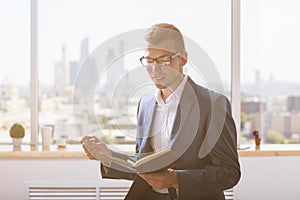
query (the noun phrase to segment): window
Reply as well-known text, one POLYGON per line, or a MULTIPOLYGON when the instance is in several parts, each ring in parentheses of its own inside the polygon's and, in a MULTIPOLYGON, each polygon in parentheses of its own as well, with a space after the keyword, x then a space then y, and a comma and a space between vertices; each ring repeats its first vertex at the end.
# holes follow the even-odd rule
MULTIPOLYGON (((128 74, 139 65, 138 58, 144 53, 140 51, 128 52, 115 62, 109 63, 113 66, 122 65, 122 72, 110 71, 101 79, 95 75, 88 79, 97 82, 93 102, 95 122, 84 108, 79 118, 81 122, 77 123, 73 113, 73 106, 75 86, 82 65, 97 48, 119 33, 145 28, 157 22, 168 22, 176 24, 182 31, 185 36, 200 46, 206 52, 213 62, 222 82, 223 91, 230 99, 231 93, 230 85, 231 79, 231 1, 189 1, 183 4, 179 1, 152 1, 150 5, 139 1, 130 1, 136 6, 129 6, 127 1, 114 1, 104 2, 93 0, 61 0, 39 1, 38 10, 38 44, 39 115, 38 126, 49 125, 54 126, 54 140, 66 134, 72 142, 77 143, 82 134, 98 134, 99 126, 102 130, 101 137, 106 136, 107 142, 127 143, 133 142, 133 137, 128 142, 124 137, 124 132, 117 129, 134 129, 136 104, 139 98, 145 91, 139 87, 127 97, 127 102, 119 100, 113 102, 113 106, 122 106, 121 113, 113 113, 109 98, 102 89, 111 90, 113 85, 122 83, 118 77, 128 74), (125 113, 130 116, 130 125, 121 116, 125 113), (118 121, 111 120, 113 115, 118 121)), ((300 98, 298 73, 299 60, 296 55, 299 51, 300 41, 298 37, 300 17, 297 9, 300 5, 296 0, 281 1, 277 0, 251 1, 241 1, 241 127, 240 144, 252 142, 252 130, 259 130, 264 143, 300 143, 300 98)), ((26 127, 25 144, 30 142, 30 96, 29 91, 30 71, 29 67, 30 49, 30 1, 13 0, 0 5, 1 44, 0 52, 2 56, 0 80, 0 143, 10 143, 9 129, 12 124, 18 122, 26 127)), ((116 46, 108 47, 105 51, 104 65, 109 65, 108 61, 126 47, 126 42, 119 41, 116 46)), ((194 69, 192 59, 184 71, 201 84, 208 87, 209 85, 202 73, 194 69)), ((146 90, 154 88, 150 85, 146 90)))
MULTIPOLYGON (((110 58, 118 56, 120 51, 128 46, 128 41, 120 41, 114 46, 109 46, 105 49, 102 62, 106 66, 111 64, 111 70, 107 72, 106 76, 102 79, 97 76, 98 72, 86 74, 86 81, 81 86, 83 90, 92 89, 88 82, 98 82, 94 95, 93 109, 92 113, 88 108, 84 108, 73 116, 73 98, 76 91, 76 82, 82 66, 86 61, 85 59, 96 51, 98 47, 114 36, 129 31, 146 28, 157 22, 166 22, 173 23, 180 28, 183 34, 202 47, 214 63, 223 85, 223 91, 229 98, 230 92, 231 70, 230 66, 231 8, 231 1, 188 1, 183 4, 179 1, 159 1, 143 2, 136 0, 130 2, 131 7, 127 1, 61 0, 39 1, 39 116, 39 125, 54 125, 54 139, 68 134, 69 140, 76 143, 83 134, 92 134, 104 138, 106 142, 125 143, 133 143, 136 138, 128 135, 135 127, 135 122, 136 107, 140 96, 144 91, 138 88, 129 94, 120 94, 121 98, 113 98, 112 105, 107 91, 111 91, 116 84, 120 84, 124 74, 128 79, 125 85, 138 80, 130 74, 135 69, 140 66, 139 58, 143 55, 143 51, 136 51, 128 52, 115 62, 109 63, 110 58), (130 122, 123 119, 124 114, 130 116, 130 122), (116 114, 115 110, 121 111, 116 114), (112 70, 118 67, 119 70, 112 70)), ((191 61, 185 71, 202 84, 207 87, 207 80, 204 80, 203 75, 194 69, 191 61)))
POLYGON ((300 128, 299 124, 300 118, 300 91, 299 70, 300 62, 298 53, 300 49, 300 41, 299 37, 300 31, 300 18, 299 9, 300 3, 295 0, 282 1, 278 0, 265 0, 263 1, 256 0, 252 1, 242 1, 241 11, 242 15, 241 20, 241 123, 241 143, 246 143, 253 139, 251 132, 259 129, 263 143, 280 143, 284 144, 293 143, 300 143, 300 128))
POLYGON ((0 1, 0 24, 1 28, 0 47, 1 60, 0 67, 1 71, 0 76, 0 143, 11 143, 11 139, 9 135, 9 128, 15 123, 21 123, 26 129, 24 141, 22 142, 29 143, 30 139, 30 127, 29 88, 29 79, 30 75, 29 62, 30 55, 29 54, 29 15, 30 1, 18 0, 14 0, 10 1, 0 1))

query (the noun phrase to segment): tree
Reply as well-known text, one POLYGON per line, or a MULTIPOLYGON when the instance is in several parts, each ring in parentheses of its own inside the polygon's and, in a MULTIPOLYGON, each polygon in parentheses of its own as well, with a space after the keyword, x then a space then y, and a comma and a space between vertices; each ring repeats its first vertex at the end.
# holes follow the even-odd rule
POLYGON ((285 143, 284 142, 284 138, 285 139, 284 135, 278 131, 273 130, 269 130, 267 133, 266 139, 266 143, 281 144, 285 143))

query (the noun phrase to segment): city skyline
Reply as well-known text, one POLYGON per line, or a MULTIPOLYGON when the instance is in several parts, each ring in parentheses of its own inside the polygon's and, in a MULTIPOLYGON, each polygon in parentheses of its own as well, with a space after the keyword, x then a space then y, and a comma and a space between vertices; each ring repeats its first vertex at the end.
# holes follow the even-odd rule
MULTIPOLYGON (((97 47, 114 36, 124 32, 144 28, 158 22, 165 22, 174 23, 182 32, 186 36, 201 46, 213 61, 221 77, 227 96, 230 92, 231 70, 230 64, 231 60, 231 1, 190 1, 183 5, 173 1, 163 1, 154 0, 152 5, 147 5, 147 9, 154 8, 152 12, 145 12, 145 5, 137 0, 132 1, 137 6, 124 10, 127 2, 119 2, 116 8, 116 1, 103 2, 91 0, 88 5, 85 1, 79 0, 75 2, 68 0, 39 1, 38 56, 38 67, 39 91, 41 98, 41 105, 45 106, 45 110, 53 112, 52 107, 64 105, 69 106, 72 100, 64 98, 71 95, 77 72, 85 57, 91 55, 97 47), (57 85, 61 88, 68 87, 59 94, 63 96, 51 93, 57 85), (173 6, 173 13, 164 11, 170 2, 173 6)), ((251 1, 241 1, 241 94, 241 103, 248 98, 256 98, 262 103, 266 103, 266 111, 284 112, 288 110, 286 102, 293 96, 298 97, 300 93, 300 82, 298 76, 300 68, 300 62, 298 55, 300 44, 300 14, 296 8, 300 6, 300 2, 290 0, 284 4, 278 0, 251 1)), ((0 38, 0 54, 4 55, 0 63, 1 72, 0 77, 1 102, 2 111, 15 109, 11 102, 16 102, 16 98, 12 101, 8 96, 13 93, 19 92, 19 102, 15 104, 28 110, 29 100, 30 58, 30 1, 15 0, 5 2, 4 6, 0 6, 0 22, 2 26, 0 38)), ((130 67, 136 67, 142 52, 129 52, 119 64, 123 70, 130 70, 130 67)), ((119 52, 114 48, 108 50, 108 55, 116 56, 119 52)), ((119 77, 122 71, 117 72, 113 70, 109 73, 119 77)), ((106 82, 111 87, 116 80, 112 79, 106 82)), ((98 77, 94 77, 94 72, 92 78, 87 80, 95 82, 98 77)), ((89 88, 88 82, 83 88, 89 88)))
MULTIPOLYGON (((40 80, 49 84, 53 81, 54 72, 50 70, 54 61, 59 59, 60 46, 64 42, 68 52, 67 59, 74 60, 80 53, 80 40, 85 37, 89 37, 91 41, 90 48, 91 52, 104 41, 117 34, 122 32, 144 27, 159 21, 167 21, 178 24, 184 34, 202 46, 214 60, 223 80, 230 81, 229 63, 229 53, 226 49, 230 43, 230 9, 222 11, 215 7, 213 2, 202 2, 203 9, 199 15, 200 20, 205 16, 210 16, 209 10, 215 10, 216 14, 210 23, 223 19, 210 29, 205 20, 200 21, 205 29, 195 29, 182 21, 180 17, 164 15, 160 18, 144 12, 143 20, 136 18, 132 15, 119 19, 108 12, 109 8, 115 7, 115 2, 103 2, 91 1, 89 15, 83 15, 88 8, 84 1, 77 1, 73 4, 72 9, 68 9, 69 1, 59 1, 61 6, 57 7, 57 1, 46 1, 40 2, 39 55, 40 80), (95 26, 95 23, 86 23, 79 28, 79 23, 100 19, 99 24, 106 16, 110 16, 111 23, 95 26), (116 26, 126 20, 131 20, 135 19, 131 25, 116 26), (64 13, 65 9, 70 13, 67 17, 64 13), (101 12, 96 12, 97 8, 101 8, 101 12), (215 32, 221 35, 211 35, 215 32), (55 9, 56 16, 52 14, 55 9)), ((242 1, 242 17, 241 36, 242 46, 241 69, 241 82, 254 82, 248 75, 259 69, 266 80, 271 75, 277 80, 298 82, 298 75, 292 72, 299 69, 300 61, 296 58, 300 41, 299 37, 300 29, 297 25, 300 20, 300 15, 295 8, 300 3, 295 1, 281 5, 279 1, 256 1, 242 1), (273 48, 274 45, 282 48, 273 48)), ((2 72, 0 79, 0 83, 13 83, 19 85, 29 84, 29 1, 17 1, 7 2, 0 9, 0 24, 4 24, 0 39, 1 44, 0 53, 5 56, 0 64, 2 72), (15 21, 15 26, 6 28, 6 19, 15 21), (11 45, 15 46, 13 54, 5 52, 11 45), (8 8, 13 6, 16 13, 7 13, 8 8), (4 38, 15 38, 15 43, 4 38), (10 77, 13 73, 15 78, 10 77), (18 59, 13 58, 17 55, 18 59)), ((143 6, 137 3, 137 9, 135 14, 140 14, 143 6)), ((198 7, 191 3, 187 5, 192 10, 198 7)), ((220 8, 229 6, 224 1, 220 8)), ((180 9, 179 5, 173 9, 180 9)))

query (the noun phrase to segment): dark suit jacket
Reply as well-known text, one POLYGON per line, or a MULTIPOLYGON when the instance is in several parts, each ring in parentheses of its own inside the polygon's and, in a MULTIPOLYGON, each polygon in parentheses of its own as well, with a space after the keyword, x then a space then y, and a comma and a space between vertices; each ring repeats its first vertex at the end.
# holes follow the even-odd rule
MULTIPOLYGON (((171 148, 180 153, 180 159, 172 163, 172 168, 176 170, 179 186, 179 199, 208 200, 225 200, 223 191, 236 185, 240 178, 240 169, 237 152, 236 135, 236 131, 231 112, 230 104, 226 97, 195 84, 189 77, 183 91, 177 111, 171 135, 171 148)), ((153 151, 150 143, 151 137, 151 126, 153 114, 156 104, 154 93, 142 97, 139 103, 137 118, 138 124, 136 146, 137 159, 144 156, 153 151)), ((125 169, 113 163, 110 169, 101 165, 102 177, 106 178, 129 179, 134 180, 126 199, 131 200, 136 200, 143 199, 143 195, 152 189, 146 182, 134 173, 128 173, 125 169)), ((114 152, 114 155, 124 159, 129 159, 127 155, 114 152)))

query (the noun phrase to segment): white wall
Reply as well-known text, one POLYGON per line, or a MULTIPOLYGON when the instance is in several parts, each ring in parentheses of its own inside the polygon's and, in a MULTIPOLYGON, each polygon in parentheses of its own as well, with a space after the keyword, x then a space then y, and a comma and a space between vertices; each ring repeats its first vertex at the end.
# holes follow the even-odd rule
MULTIPOLYGON (((0 159, 0 199, 7 200, 27 200, 26 184, 39 182, 44 183, 48 182, 57 184, 66 183, 73 183, 77 184, 84 183, 92 183, 103 182, 99 175, 99 167, 97 161, 81 160, 67 160, 59 159, 55 160, 35 159, 30 160, 26 159, 20 160, 12 159, 8 160, 0 159)), ((285 199, 292 200, 298 200, 300 196, 299 182, 300 180, 300 157, 277 157, 241 157, 240 160, 242 168, 242 178, 235 190, 235 199, 244 200, 266 200, 264 199, 281 200, 285 199)), ((119 183, 119 180, 110 180, 109 184, 119 183)))
MULTIPOLYGON (((12 159, 8 160, 0 159, 0 200, 28 200, 27 188, 27 184, 34 183, 43 183, 41 184, 50 183, 51 185, 55 185, 73 183, 77 185, 84 184, 103 183, 103 179, 100 178, 99 171, 99 166, 98 162, 83 159, 79 160, 75 160, 67 159, 69 160, 57 159, 58 160, 53 159, 49 160, 43 159, 35 159, 31 160, 27 159, 20 160, 12 159)), ((111 184, 120 182, 117 180, 109 180, 105 182, 111 184)), ((128 182, 127 180, 122 182, 128 182)))
POLYGON ((235 189, 236 193, 235 194, 237 199, 242 200, 299 200, 300 198, 300 189, 299 185, 300 179, 300 157, 296 156, 292 157, 285 156, 281 157, 277 156, 271 157, 241 157, 240 161, 242 169, 242 177, 239 183, 235 189))

